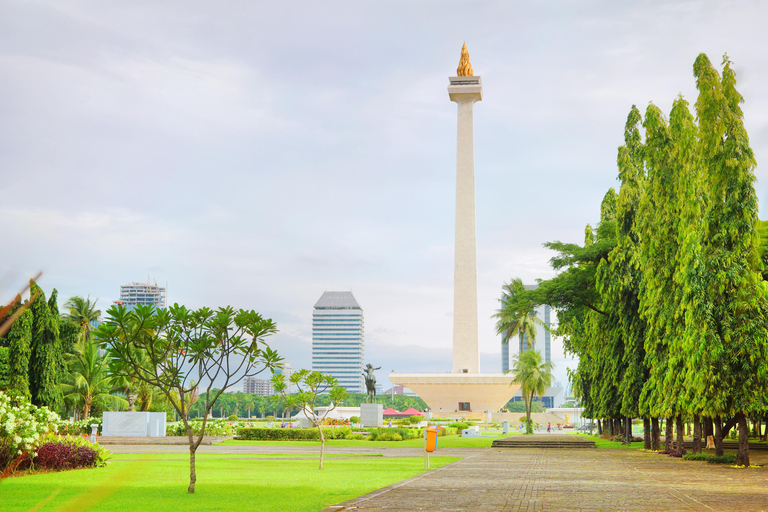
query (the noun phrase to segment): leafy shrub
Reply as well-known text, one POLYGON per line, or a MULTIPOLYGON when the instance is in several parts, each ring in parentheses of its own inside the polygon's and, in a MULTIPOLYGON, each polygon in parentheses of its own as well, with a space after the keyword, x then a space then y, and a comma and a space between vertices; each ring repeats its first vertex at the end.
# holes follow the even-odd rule
POLYGON ((421 416, 417 415, 413 415, 408 418, 408 419, 411 424, 415 424, 420 423, 424 418, 421 416))
POLYGON ((374 439, 371 435, 368 440, 385 441, 402 441, 403 437, 397 432, 388 431, 378 434, 374 439))
POLYGON ((17 397, 13 399, 0 390, 0 473, 18 457, 28 454, 33 457, 35 446, 39 444, 41 437, 47 433, 56 431, 60 418, 56 413, 49 411, 46 407, 38 408, 22 398, 17 397))
POLYGON ((362 440, 366 439, 366 436, 362 434, 356 433, 358 434, 351 434, 348 438, 348 439, 357 440, 362 440))
POLYGON ((360 418, 356 416, 352 416, 349 421, 352 423, 360 423, 360 418))
POLYGON ((57 432, 61 434, 77 436, 80 435, 91 435, 91 424, 98 424, 97 434, 102 434, 102 418, 98 417, 93 417, 91 418, 74 421, 62 420, 58 422, 58 428, 57 432))
POLYGON ((470 426, 469 423, 463 422, 454 422, 449 425, 449 427, 455 428, 458 432, 459 431, 466 429, 470 426))
POLYGON ((370 429, 369 440, 395 440, 393 439, 382 439, 381 436, 387 433, 395 433, 399 435, 400 439, 396 440, 404 440, 409 439, 414 437, 418 431, 414 431, 413 429, 401 428, 396 428, 390 427, 388 428, 382 428, 370 429))
POLYGON ((110 457, 110 453, 96 443, 92 444, 83 438, 79 437, 59 437, 50 433, 36 450, 35 466, 42 469, 61 470, 103 466, 110 457))
MULTIPOLYGON (((209 420, 206 424, 206 435, 211 436, 230 436, 234 435, 235 429, 231 423, 227 422, 209 420)), ((183 422, 166 423, 166 436, 186 436, 187 432, 183 422)), ((199 435, 202 430, 202 421, 189 421, 190 428, 192 429, 194 435, 199 435)))
POLYGON ((228 419, 231 421, 236 421, 238 420, 238 416, 235 414, 231 414, 228 419))
MULTIPOLYGON (((320 437, 317 428, 298 429, 290 428, 265 428, 244 427, 236 429, 239 440, 294 440, 319 441, 320 437)), ((323 434, 326 440, 331 439, 345 439, 352 435, 352 430, 348 427, 339 427, 337 428, 322 428, 323 434)))
POLYGON ((735 464, 737 460, 737 455, 732 453, 725 454, 722 456, 718 456, 711 454, 702 453, 698 454, 687 454, 683 455, 683 460, 704 461, 713 464, 735 464))

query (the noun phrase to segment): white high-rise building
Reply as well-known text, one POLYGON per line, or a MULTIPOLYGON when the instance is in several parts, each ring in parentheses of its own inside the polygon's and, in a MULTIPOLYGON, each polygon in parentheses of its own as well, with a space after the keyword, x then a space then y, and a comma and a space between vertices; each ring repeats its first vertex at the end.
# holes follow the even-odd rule
POLYGON ((121 285, 120 290, 120 297, 119 302, 126 306, 145 305, 154 305, 160 308, 166 308, 166 288, 157 285, 157 283, 152 284, 148 282, 144 283, 133 282, 127 285, 121 285))
POLYGON ((362 374, 364 354, 364 329, 363 312, 351 292, 339 291, 325 291, 315 305, 313 313, 313 322, 312 369, 335 377, 341 386, 354 393, 366 392, 362 374))

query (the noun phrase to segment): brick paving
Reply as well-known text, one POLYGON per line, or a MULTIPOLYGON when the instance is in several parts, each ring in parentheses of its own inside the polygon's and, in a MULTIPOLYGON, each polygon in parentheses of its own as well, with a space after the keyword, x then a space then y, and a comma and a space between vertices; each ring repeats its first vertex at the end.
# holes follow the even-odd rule
MULTIPOLYGON (((678 459, 637 450, 592 449, 588 450, 517 449, 486 449, 477 451, 463 460, 373 492, 366 495, 326 509, 326 511, 478 511, 659 511, 663 510, 704 511, 755 511, 768 510, 768 469, 763 467, 743 469, 678 459)), ((754 457, 753 463, 768 462, 754 457)))

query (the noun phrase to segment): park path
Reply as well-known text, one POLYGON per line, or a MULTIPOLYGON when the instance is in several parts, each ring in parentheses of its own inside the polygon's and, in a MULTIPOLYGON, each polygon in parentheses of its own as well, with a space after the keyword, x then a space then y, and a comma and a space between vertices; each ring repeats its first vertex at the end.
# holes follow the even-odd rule
POLYGON ((478 450, 460 461, 378 490, 352 500, 327 508, 322 512, 451 511, 503 512, 522 511, 738 511, 768 511, 767 468, 740 469, 678 459, 637 450, 581 449, 521 449, 488 449, 478 450))

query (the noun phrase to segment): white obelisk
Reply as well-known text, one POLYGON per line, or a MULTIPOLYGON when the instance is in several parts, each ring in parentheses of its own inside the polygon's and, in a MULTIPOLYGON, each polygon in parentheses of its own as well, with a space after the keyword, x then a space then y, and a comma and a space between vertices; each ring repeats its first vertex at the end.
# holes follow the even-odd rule
POLYGON ((475 212, 474 161, 473 128, 473 104, 482 100, 482 85, 479 75, 474 77, 465 43, 462 49, 461 60, 457 72, 458 76, 449 78, 450 82, 448 89, 450 100, 458 104, 455 233, 454 318, 453 333, 453 373, 479 373, 476 239, 475 212))

